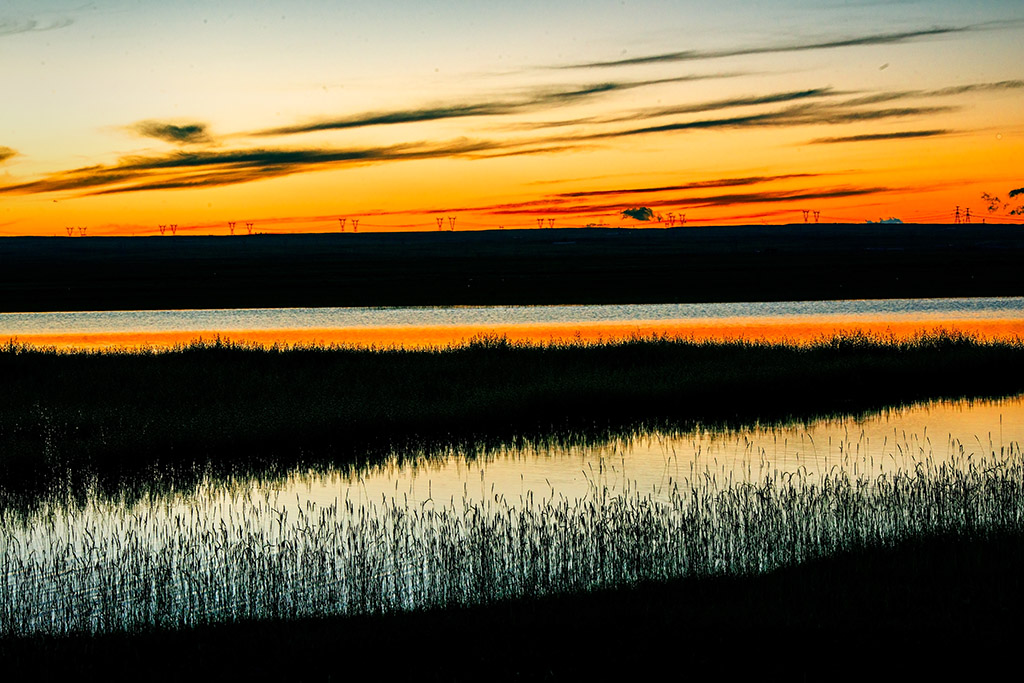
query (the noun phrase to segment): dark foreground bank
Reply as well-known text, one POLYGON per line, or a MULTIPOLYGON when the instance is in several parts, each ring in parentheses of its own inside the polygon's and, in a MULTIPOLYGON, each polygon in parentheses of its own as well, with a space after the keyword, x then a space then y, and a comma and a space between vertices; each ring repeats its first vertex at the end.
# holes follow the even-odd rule
POLYGON ((509 602, 475 608, 373 617, 249 623, 124 635, 0 640, 0 665, 11 680, 37 680, 200 679, 354 680, 372 676, 376 680, 628 680, 638 675, 670 680, 748 676, 806 680, 884 678, 1006 675, 1001 666, 1016 666, 1017 634, 1024 601, 1024 531, 1005 530, 983 538, 946 537, 906 541, 897 547, 869 549, 777 571, 765 576, 687 580, 598 593, 509 602))
POLYGON ((496 338, 480 339, 466 346, 437 351, 376 350, 327 348, 269 349, 201 342, 175 351, 148 353, 86 352, 65 354, 28 349, 12 343, 0 351, 0 369, 5 391, 0 393, 0 492, 35 497, 70 479, 120 491, 126 482, 149 482, 259 470, 285 471, 297 466, 358 464, 394 453, 425 454, 533 439, 598 440, 640 428, 685 429, 694 425, 794 419, 864 411, 928 399, 1011 395, 1024 391, 1024 343, 986 343, 961 335, 939 333, 913 341, 884 340, 861 336, 835 337, 807 347, 762 343, 700 343, 656 338, 601 345, 518 346, 496 338))
POLYGON ((1024 295, 1019 269, 1024 259, 1024 230, 1020 226, 975 225, 799 225, 644 229, 581 229, 422 233, 290 235, 261 235, 228 237, 0 238, 0 312, 323 306, 666 303, 1024 295))

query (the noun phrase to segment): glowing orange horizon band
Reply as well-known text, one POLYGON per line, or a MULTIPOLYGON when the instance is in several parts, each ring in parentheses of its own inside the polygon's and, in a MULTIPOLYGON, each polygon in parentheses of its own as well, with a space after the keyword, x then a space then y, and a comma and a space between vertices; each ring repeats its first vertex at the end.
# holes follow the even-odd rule
POLYGON ((541 344, 556 342, 600 343, 661 335, 699 341, 733 341, 737 340, 806 343, 842 333, 863 333, 875 336, 905 339, 940 330, 970 334, 984 340, 1024 340, 1024 319, 887 321, 883 320, 808 320, 762 322, 756 319, 732 319, 727 321, 660 321, 621 323, 567 323, 545 324, 403 326, 231 331, 198 331, 32 334, 17 335, 16 342, 38 347, 55 347, 59 349, 168 348, 198 340, 211 341, 217 338, 266 346, 277 344, 286 346, 314 344, 365 347, 396 347, 416 349, 457 345, 483 335, 504 337, 514 343, 541 344))

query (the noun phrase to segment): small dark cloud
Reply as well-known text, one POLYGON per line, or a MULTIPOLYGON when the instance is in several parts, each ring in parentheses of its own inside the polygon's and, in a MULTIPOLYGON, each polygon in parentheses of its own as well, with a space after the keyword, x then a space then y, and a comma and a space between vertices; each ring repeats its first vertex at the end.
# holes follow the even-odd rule
POLYGON ((64 28, 70 26, 75 22, 71 19, 66 18, 47 22, 43 22, 36 20, 25 20, 21 21, 11 20, 0 20, 0 36, 13 35, 17 34, 42 32, 64 28))
POLYGON ((853 47, 903 43, 925 38, 967 32, 974 29, 966 27, 938 27, 936 28, 903 32, 874 34, 827 41, 795 43, 724 50, 692 50, 666 53, 608 61, 597 61, 554 67, 560 69, 603 68, 644 65, 657 63, 695 61, 740 56, 795 52, 853 47))
POLYGON ((203 144, 212 142, 212 138, 209 134, 207 124, 199 123, 176 124, 158 121, 143 121, 132 125, 131 129, 142 136, 154 138, 177 144, 203 144))
POLYGON ((850 136, 820 138, 812 140, 810 144, 830 144, 843 143, 866 142, 934 137, 946 135, 950 134, 952 131, 945 129, 935 129, 931 130, 903 131, 887 133, 854 135, 850 136))
POLYGON ((991 213, 995 213, 1001 210, 1006 210, 1010 205, 1003 203, 1001 199, 986 192, 981 194, 981 198, 986 204, 987 211, 991 213))
POLYGON ((620 215, 624 218, 630 218, 635 220, 644 222, 652 220, 654 216, 654 213, 650 207, 634 207, 622 211, 620 215))
POLYGON ((1008 196, 1011 198, 1014 198, 1018 196, 1024 195, 1024 187, 1016 189, 1010 191, 1008 196))
POLYGON ((18 155, 17 151, 11 148, 3 146, 0 146, 0 164, 18 155))

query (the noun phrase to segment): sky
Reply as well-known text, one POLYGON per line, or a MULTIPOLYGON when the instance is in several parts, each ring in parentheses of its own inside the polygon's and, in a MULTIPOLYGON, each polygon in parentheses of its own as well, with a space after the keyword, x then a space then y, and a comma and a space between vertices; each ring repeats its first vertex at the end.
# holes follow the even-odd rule
POLYGON ((1024 223, 1024 190, 1024 132, 1024 4, 1017 0, 707 0, 415 1, 245 0, 155 2, 151 0, 5 0, 0 13, 0 235, 171 235, 260 232, 313 232, 607 226, 695 225, 873 221, 954 222, 957 208, 974 221, 1024 223))

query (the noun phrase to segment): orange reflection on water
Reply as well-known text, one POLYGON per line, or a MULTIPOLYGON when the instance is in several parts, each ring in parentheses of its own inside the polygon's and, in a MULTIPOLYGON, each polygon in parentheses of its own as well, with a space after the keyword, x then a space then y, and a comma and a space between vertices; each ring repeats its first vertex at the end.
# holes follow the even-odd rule
POLYGON ((557 342, 604 342, 659 335, 697 340, 728 341, 743 339, 776 342, 806 343, 837 334, 860 332, 883 337, 909 338, 938 330, 968 333, 983 339, 1024 339, 1024 320, 956 320, 888 321, 820 319, 773 320, 733 318, 714 320, 685 320, 609 323, 568 323, 453 326, 449 325, 229 331, 224 332, 198 331, 37 334, 18 335, 17 341, 26 344, 64 349, 167 348, 201 339, 209 342, 218 337, 235 342, 245 342, 268 346, 305 344, 417 348, 442 347, 463 343, 482 335, 504 336, 511 342, 537 344, 557 342))

